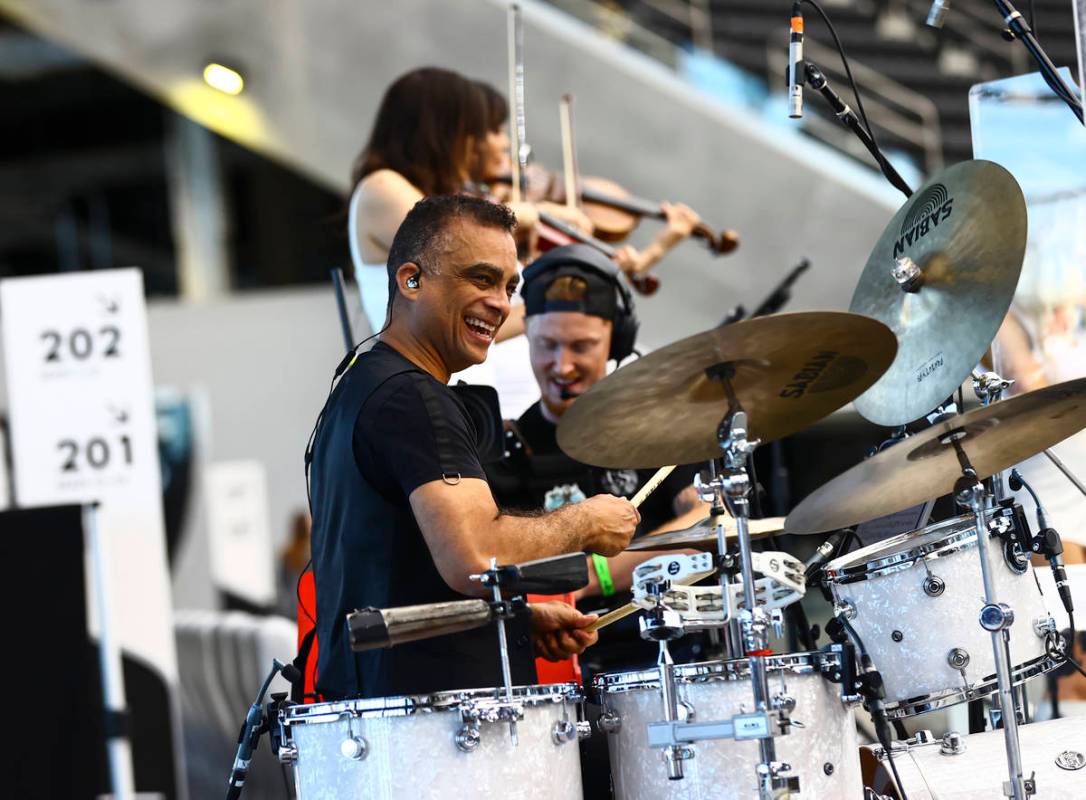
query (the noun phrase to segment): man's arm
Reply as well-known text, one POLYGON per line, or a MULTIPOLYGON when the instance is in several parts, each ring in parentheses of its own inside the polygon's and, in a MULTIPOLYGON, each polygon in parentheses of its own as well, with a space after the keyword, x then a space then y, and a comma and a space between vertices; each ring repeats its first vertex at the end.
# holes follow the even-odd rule
POLYGON ((476 478, 465 478, 454 484, 441 480, 430 481, 412 491, 409 498, 414 515, 441 576, 453 590, 468 595, 483 594, 481 585, 468 579, 469 574, 484 572, 493 556, 502 565, 578 551, 589 551, 611 556, 620 552, 629 544, 641 516, 627 499, 608 495, 599 495, 549 513, 535 516, 516 516, 499 512, 487 482, 476 478))

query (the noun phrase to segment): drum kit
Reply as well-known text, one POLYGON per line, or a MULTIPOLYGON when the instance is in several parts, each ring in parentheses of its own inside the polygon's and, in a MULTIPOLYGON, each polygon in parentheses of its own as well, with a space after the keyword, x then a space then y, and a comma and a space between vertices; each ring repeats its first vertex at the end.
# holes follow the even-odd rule
MULTIPOLYGON (((570 457, 604 468, 640 468, 706 462, 696 485, 713 512, 693 528, 641 539, 630 550, 684 550, 644 561, 634 572, 633 602, 616 616, 639 612, 641 637, 659 644, 655 669, 596 674, 591 688, 602 711, 594 731, 585 721, 583 690, 574 684, 512 687, 507 668, 503 688, 287 706, 280 711, 280 756, 293 764, 300 797, 581 797, 577 741, 587 735, 607 737, 616 798, 869 798, 1058 796, 1086 762, 1082 750, 1056 753, 1077 733, 1023 738, 1016 687, 1063 664, 1067 649, 1032 573, 1031 555, 1041 552, 1058 562, 1059 540, 1032 534, 1020 508, 1003 495, 1000 473, 1086 427, 1086 378, 1001 400, 1008 382, 976 370, 1008 310, 1022 268, 1027 215, 1021 191, 1010 174, 994 163, 969 160, 932 177, 890 221, 863 272, 848 312, 800 312, 748 319, 681 340, 622 367, 581 396, 562 418, 557 440, 570 457), (751 520, 749 458, 756 447, 804 429, 850 402, 868 420, 897 429, 893 444, 809 494, 785 519, 751 520), (770 629, 781 629, 783 610, 801 600, 813 574, 832 598, 831 643, 818 651, 779 654, 770 649, 770 629), (1003 732, 891 741, 888 724, 980 698, 992 703, 1003 732), (950 494, 963 514, 835 557, 842 530, 950 494), (693 631, 718 630, 728 658, 677 666, 668 644, 693 631), (807 565, 785 552, 752 549, 753 537, 836 532, 807 565), (974 794, 952 794, 947 787, 974 781, 964 775, 974 737, 985 786, 974 794), (880 745, 860 748, 854 711, 861 701, 872 715, 880 745), (985 405, 966 412, 952 398, 969 377, 985 405), (927 419, 927 428, 907 436, 905 425, 927 419)), ((576 554, 533 564, 492 568, 479 577, 493 598, 403 609, 359 610, 348 621, 356 650, 496 623, 504 646, 504 623, 527 591, 564 591, 584 580, 584 558, 576 554)))

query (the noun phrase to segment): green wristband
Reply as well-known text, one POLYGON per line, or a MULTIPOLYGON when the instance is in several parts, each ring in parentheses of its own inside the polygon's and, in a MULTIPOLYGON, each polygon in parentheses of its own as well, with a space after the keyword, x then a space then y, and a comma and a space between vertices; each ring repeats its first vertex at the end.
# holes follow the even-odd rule
POLYGON ((593 565, 597 575, 602 595, 605 597, 609 597, 615 594, 615 589, 611 574, 608 565, 607 558, 597 553, 593 553, 592 556, 593 565))

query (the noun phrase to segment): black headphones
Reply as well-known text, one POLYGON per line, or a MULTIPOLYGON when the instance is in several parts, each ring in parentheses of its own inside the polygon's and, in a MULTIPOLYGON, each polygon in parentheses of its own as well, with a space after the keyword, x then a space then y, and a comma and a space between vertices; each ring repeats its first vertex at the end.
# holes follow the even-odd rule
POLYGON ((599 274, 614 286, 621 301, 613 322, 609 358, 620 362, 633 353, 639 325, 630 291, 624 283, 619 269, 610 259, 591 246, 577 243, 552 249, 525 268, 522 274, 522 286, 526 286, 541 275, 565 266, 577 266, 599 274))

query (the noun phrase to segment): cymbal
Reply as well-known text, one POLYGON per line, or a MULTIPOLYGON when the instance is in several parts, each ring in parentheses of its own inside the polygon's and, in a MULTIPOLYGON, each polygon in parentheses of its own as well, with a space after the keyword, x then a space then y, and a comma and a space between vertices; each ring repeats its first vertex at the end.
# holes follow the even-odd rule
POLYGON ((849 402, 870 386, 892 361, 897 345, 889 328, 873 319, 842 312, 802 312, 755 318, 706 331, 661 348, 622 367, 592 387, 565 411, 557 428, 558 444, 568 455, 584 463, 605 468, 647 468, 704 461, 721 455, 716 432, 729 407, 723 382, 709 378, 705 371, 723 364, 734 370, 730 382, 740 406, 748 413, 748 436, 767 442, 803 428, 849 402))
MULTIPOLYGON (((716 521, 712 515, 687 528, 641 537, 627 547, 627 551, 642 551, 692 549, 713 551, 717 549, 716 521)), ((749 527, 752 539, 759 538, 783 532, 784 524, 783 516, 750 520, 749 527)), ((736 522, 729 516, 725 517, 726 539, 733 540, 737 538, 736 522)))
POLYGON ((888 426, 902 425, 925 416, 945 400, 963 383, 989 346, 1005 316, 1017 286, 1025 252, 1027 221, 1023 193, 1011 173, 993 162, 977 160, 958 163, 931 177, 891 219, 873 250, 854 293, 849 310, 884 322, 898 337, 898 355, 884 375, 855 403, 856 410, 869 421, 888 426), (909 257, 922 272, 921 285, 914 294, 903 290, 891 272, 898 257, 909 257))
POLYGON ((953 443, 946 441, 951 434, 961 434, 958 443, 981 480, 1041 452, 1086 427, 1086 378, 1049 386, 949 418, 859 464, 825 484, 802 501, 786 519, 785 532, 793 534, 811 534, 833 530, 884 516, 953 491, 954 485, 963 472, 953 443))

